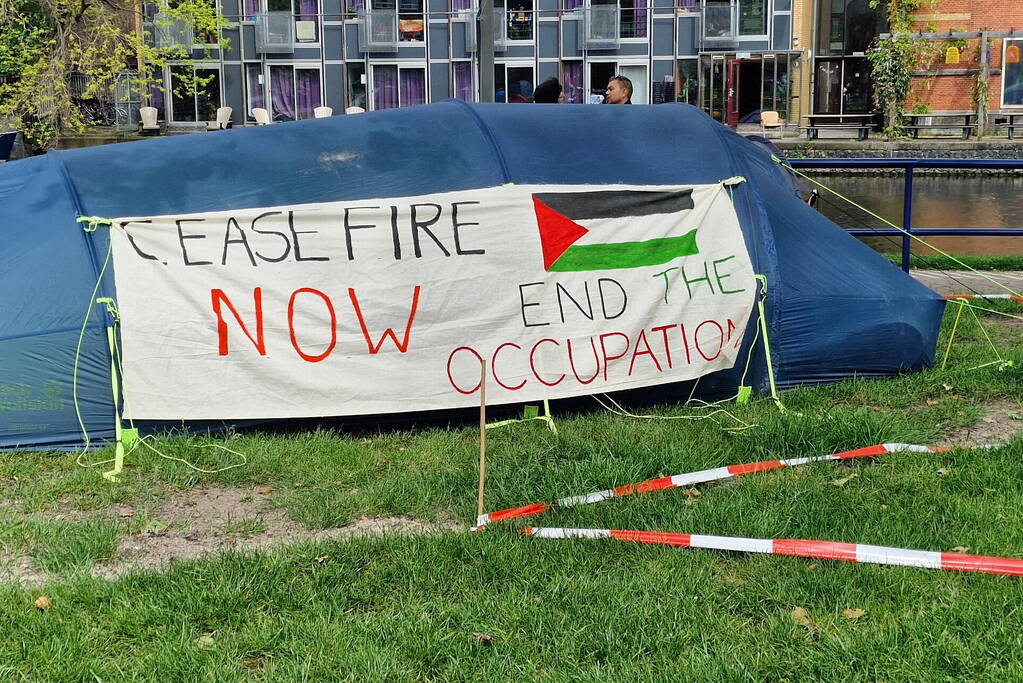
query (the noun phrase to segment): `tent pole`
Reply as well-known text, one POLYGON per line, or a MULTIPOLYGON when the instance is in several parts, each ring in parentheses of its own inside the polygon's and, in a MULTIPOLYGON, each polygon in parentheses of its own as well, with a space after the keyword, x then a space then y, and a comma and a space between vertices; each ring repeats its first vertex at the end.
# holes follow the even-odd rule
POLYGON ((484 511, 485 456, 486 450, 486 392, 485 388, 486 380, 486 360, 481 360, 481 367, 480 398, 480 435, 479 458, 479 476, 477 508, 478 517, 483 515, 484 511))

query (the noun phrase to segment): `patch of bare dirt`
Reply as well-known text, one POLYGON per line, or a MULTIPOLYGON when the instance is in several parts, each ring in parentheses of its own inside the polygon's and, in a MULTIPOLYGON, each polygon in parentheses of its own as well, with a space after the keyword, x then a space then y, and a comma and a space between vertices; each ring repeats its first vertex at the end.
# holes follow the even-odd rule
POLYGON ((999 444, 1006 443, 1018 433, 1023 431, 1023 408, 1018 404, 1007 402, 994 402, 983 405, 984 411, 981 417, 975 424, 968 427, 954 428, 942 433, 940 443, 955 444, 976 446, 988 444, 999 444))
MULTIPOLYGON (((90 572, 93 577, 113 579, 138 571, 164 571, 175 562, 210 556, 227 551, 266 550, 273 547, 302 542, 392 533, 403 534, 423 534, 444 531, 464 531, 466 526, 453 523, 430 524, 410 517, 363 517, 343 527, 324 529, 311 529, 293 520, 282 510, 269 507, 269 486, 250 489, 216 487, 179 492, 167 498, 155 509, 126 527, 136 531, 120 533, 115 556, 92 567, 90 572)), ((31 558, 6 556, 0 547, 0 582, 17 582, 24 586, 33 586, 55 577, 33 569, 31 558)), ((135 518, 136 510, 130 506, 120 505, 89 513, 64 510, 50 518, 112 517, 135 518)))

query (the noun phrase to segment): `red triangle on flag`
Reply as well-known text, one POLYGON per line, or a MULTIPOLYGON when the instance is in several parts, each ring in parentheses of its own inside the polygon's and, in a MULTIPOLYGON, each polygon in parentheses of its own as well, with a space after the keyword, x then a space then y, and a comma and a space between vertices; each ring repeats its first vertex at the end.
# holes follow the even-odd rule
POLYGON ((541 243, 545 270, 549 270, 555 261, 574 243, 589 231, 586 228, 550 208, 534 196, 533 201, 541 243))

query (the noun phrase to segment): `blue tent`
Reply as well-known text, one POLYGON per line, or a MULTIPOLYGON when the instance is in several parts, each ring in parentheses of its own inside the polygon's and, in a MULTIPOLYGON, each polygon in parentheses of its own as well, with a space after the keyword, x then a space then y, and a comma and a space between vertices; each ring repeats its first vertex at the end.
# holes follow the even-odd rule
MULTIPOLYGON (((944 302, 798 199, 786 175, 762 147, 747 141, 689 105, 615 107, 474 105, 453 100, 426 106, 57 152, 0 166, 0 288, 0 447, 71 448, 83 442, 76 409, 94 442, 114 436, 107 312, 91 303, 98 296, 116 297, 110 267, 94 293, 107 251, 107 231, 85 232, 77 217, 158 215, 421 194, 519 183, 636 184, 711 184, 735 175, 749 180, 736 188, 735 205, 755 271, 765 275, 770 286, 766 309, 774 372, 779 387, 835 381, 848 376, 882 377, 931 365, 944 302)), ((741 367, 704 377, 700 390, 735 390, 741 367)), ((763 350, 757 344, 748 380, 760 393, 769 390, 763 350)))

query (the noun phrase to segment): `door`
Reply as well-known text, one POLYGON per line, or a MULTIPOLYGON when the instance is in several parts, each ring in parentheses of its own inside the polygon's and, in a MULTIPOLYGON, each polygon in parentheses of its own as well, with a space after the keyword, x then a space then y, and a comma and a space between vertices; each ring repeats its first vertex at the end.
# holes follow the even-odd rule
POLYGON ((739 104, 740 72, 741 60, 729 60, 727 72, 727 125, 734 127, 738 125, 739 119, 739 104))

